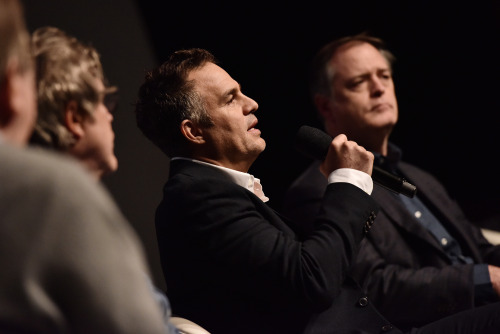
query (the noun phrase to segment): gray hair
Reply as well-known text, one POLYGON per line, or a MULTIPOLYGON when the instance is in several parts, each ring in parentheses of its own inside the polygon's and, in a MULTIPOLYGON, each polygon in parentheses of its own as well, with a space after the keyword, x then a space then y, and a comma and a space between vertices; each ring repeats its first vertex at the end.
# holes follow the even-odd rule
MULTIPOLYGON (((92 46, 83 43, 55 27, 44 27, 36 30, 32 36, 32 46, 35 59, 38 96, 38 118, 31 141, 32 143, 50 147, 63 151, 71 147, 75 142, 75 138, 66 126, 64 121, 67 104, 73 101, 77 103, 78 113, 84 118, 93 117, 93 113, 98 103, 104 98, 103 93, 99 91, 96 85, 96 79, 104 82, 104 76, 99 54, 92 46)), ((116 87, 110 87, 107 91, 116 91, 116 87)))

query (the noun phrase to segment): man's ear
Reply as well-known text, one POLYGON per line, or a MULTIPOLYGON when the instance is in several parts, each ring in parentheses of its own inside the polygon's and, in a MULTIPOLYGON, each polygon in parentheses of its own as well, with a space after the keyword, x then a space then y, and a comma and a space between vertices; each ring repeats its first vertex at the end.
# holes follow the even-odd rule
POLYGON ((83 126, 84 117, 78 113, 78 106, 77 102, 72 100, 66 105, 64 119, 65 125, 70 132, 74 135, 76 139, 83 137, 85 133, 83 126))
POLYGON ((205 139, 203 137, 203 132, 201 128, 190 120, 185 119, 181 122, 180 129, 182 133, 187 140, 196 144, 200 144, 205 143, 205 139))
POLYGON ((318 112, 322 119, 326 121, 333 122, 334 120, 334 115, 332 103, 330 97, 320 94, 316 94, 314 97, 314 104, 318 112))

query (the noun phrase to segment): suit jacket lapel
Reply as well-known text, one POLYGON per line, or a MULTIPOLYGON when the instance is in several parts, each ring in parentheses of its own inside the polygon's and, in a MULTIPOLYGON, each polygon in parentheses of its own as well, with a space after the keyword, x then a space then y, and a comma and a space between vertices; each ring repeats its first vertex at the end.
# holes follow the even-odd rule
MULTIPOLYGON (((464 228, 471 222, 468 222, 458 206, 454 207, 450 207, 450 201, 445 190, 436 189, 436 185, 428 182, 422 182, 417 185, 417 192, 427 205, 431 205, 431 209, 439 215, 438 219, 443 220, 443 224, 455 238, 457 238, 463 251, 469 254, 474 260, 478 261, 482 258, 481 254, 477 252, 477 247, 471 235, 470 236, 471 230, 464 228), (456 218, 460 213, 463 218, 463 221, 456 221, 461 219, 460 217, 456 218), (440 208, 447 208, 446 211, 440 210, 440 208)), ((422 171, 405 163, 400 163, 400 170, 404 173, 408 180, 429 180, 429 176, 426 174, 424 175, 422 171)))
MULTIPOLYGON (((375 186, 372 195, 375 200, 381 203, 394 203, 391 205, 381 206, 381 211, 385 213, 388 219, 395 225, 409 233, 419 238, 422 242, 426 243, 444 256, 446 256, 441 246, 437 241, 427 230, 406 208, 402 202, 393 197, 396 195, 384 188, 379 186, 375 186)), ((374 228, 376 228, 376 219, 374 228)))

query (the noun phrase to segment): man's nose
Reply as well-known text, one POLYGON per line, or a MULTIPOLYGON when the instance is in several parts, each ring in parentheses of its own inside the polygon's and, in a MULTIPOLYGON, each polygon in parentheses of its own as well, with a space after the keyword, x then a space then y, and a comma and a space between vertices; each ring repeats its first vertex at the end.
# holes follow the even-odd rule
POLYGON ((384 94, 386 87, 378 77, 373 77, 371 80, 371 95, 376 97, 384 94))
POLYGON ((245 104, 245 111, 246 109, 247 113, 251 113, 255 112, 258 108, 259 106, 257 102, 251 98, 247 96, 245 96, 247 100, 245 104))

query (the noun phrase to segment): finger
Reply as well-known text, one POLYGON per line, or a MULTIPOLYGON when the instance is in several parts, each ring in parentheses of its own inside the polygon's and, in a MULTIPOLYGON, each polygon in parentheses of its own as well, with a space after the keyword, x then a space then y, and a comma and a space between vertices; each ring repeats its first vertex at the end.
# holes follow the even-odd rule
POLYGON ((333 138, 333 144, 336 146, 338 146, 347 141, 347 136, 344 134, 340 134, 333 138))

